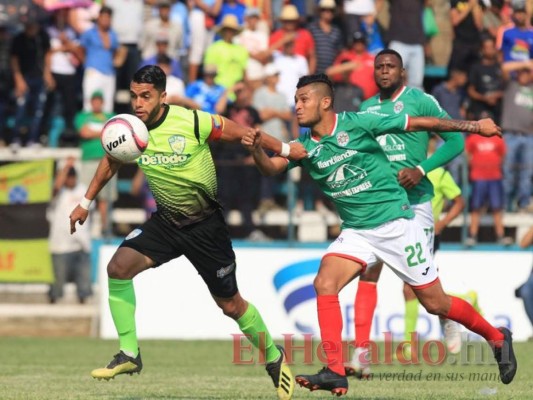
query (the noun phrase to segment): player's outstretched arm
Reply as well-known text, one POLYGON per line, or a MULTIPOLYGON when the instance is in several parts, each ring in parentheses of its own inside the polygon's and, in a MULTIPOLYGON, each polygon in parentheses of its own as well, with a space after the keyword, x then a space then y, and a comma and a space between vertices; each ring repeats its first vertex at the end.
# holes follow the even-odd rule
POLYGON ((106 154, 101 160, 88 188, 84 198, 75 208, 70 215, 70 230, 72 235, 76 230, 76 223, 83 225, 88 216, 88 212, 91 202, 95 199, 97 195, 105 185, 116 173, 122 164, 121 162, 112 158, 106 154))
MULTIPOLYGON (((294 161, 299 160, 307 156, 307 152, 301 143, 285 143, 262 131, 261 140, 261 146, 265 149, 273 152, 294 161)), ((221 137, 220 135, 220 140, 227 141, 239 141, 251 130, 255 130, 254 128, 246 127, 238 124, 224 117, 224 122, 221 137)))
POLYGON ((475 133, 485 137, 498 136, 502 136, 502 129, 490 118, 473 121, 447 119, 443 119, 432 117, 410 117, 408 126, 406 130, 411 131, 423 131, 446 132, 451 132, 455 131, 475 133))
POLYGON ((242 137, 241 142, 245 148, 247 148, 253 156, 255 164, 261 173, 266 176, 271 176, 276 175, 286 170, 287 166, 287 159, 280 157, 274 157, 270 158, 265 152, 262 147, 262 142, 264 133, 258 130, 250 130, 242 137))

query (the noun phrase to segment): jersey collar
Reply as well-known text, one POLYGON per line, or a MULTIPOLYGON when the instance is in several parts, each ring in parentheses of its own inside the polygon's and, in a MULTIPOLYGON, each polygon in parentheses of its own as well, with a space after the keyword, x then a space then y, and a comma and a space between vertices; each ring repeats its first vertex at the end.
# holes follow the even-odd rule
MULTIPOLYGON (((392 102, 396 101, 402 95, 406 89, 406 86, 403 86, 399 92, 394 96, 389 99, 385 99, 385 100, 389 100, 392 102)), ((384 101, 384 100, 380 98, 382 97, 378 97, 378 102, 381 103, 384 101)))
MULTIPOLYGON (((332 136, 336 130, 338 122, 338 114, 335 113, 335 122, 333 128, 329 134, 329 136, 332 136)), ((319 142, 321 138, 316 136, 314 136, 311 132, 311 139, 316 142, 319 142)))
POLYGON ((168 104, 164 103, 163 105, 164 111, 160 119, 156 121, 153 125, 147 126, 148 130, 150 131, 155 129, 159 127, 165 120, 168 114, 169 110, 170 109, 168 104))

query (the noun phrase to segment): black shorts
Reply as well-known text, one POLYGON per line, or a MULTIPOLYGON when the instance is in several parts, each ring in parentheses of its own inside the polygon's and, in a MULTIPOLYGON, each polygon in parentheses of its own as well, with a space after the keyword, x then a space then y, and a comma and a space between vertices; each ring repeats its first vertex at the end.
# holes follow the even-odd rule
POLYGON ((140 227, 130 233, 121 244, 120 247, 129 247, 152 259, 158 266, 183 255, 192 263, 208 287, 212 295, 223 298, 229 298, 237 293, 235 253, 234 253, 228 229, 222 213, 218 210, 206 219, 196 223, 180 228, 174 226, 164 220, 156 213, 140 227))

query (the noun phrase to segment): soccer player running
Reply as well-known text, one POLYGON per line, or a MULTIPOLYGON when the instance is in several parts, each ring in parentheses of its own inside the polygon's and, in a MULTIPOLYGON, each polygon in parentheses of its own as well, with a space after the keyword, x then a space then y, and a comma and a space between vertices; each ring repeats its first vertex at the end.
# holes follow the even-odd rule
MULTIPOLYGON (((216 197, 217 187, 216 173, 208 142, 214 140, 239 141, 248 129, 220 116, 166 104, 166 74, 157 66, 150 65, 137 70, 130 85, 131 103, 135 115, 145 123, 150 133, 148 146, 138 161, 157 203, 157 212, 141 226, 126 237, 113 256, 107 267, 109 290, 109 307, 119 336, 120 350, 106 367, 93 370, 90 374, 95 378, 109 380, 119 374, 141 373, 142 365, 136 332, 134 277, 147 269, 158 266, 183 255, 192 263, 206 284, 214 300, 225 315, 235 320, 241 330, 255 347, 264 353, 267 371, 273 380, 279 399, 290 399, 294 389, 294 379, 287 364, 283 348, 275 345, 259 312, 253 305, 241 297, 237 286, 235 256, 228 230, 216 197)), ((83 200, 70 214, 71 233, 76 232, 76 223, 84 224, 90 203, 121 166, 120 162, 106 155, 100 163, 83 200)), ((305 156, 306 150, 299 144, 287 144, 267 135, 263 145, 271 151, 298 159, 305 156)))
POLYGON ((314 282, 317 299, 318 322, 328 365, 316 374, 296 376, 296 382, 311 390, 327 390, 339 396, 348 393, 348 382, 345 375, 342 340, 342 317, 338 297, 339 291, 365 270, 379 262, 387 264, 398 276, 412 287, 418 299, 428 312, 456 321, 485 338, 492 348, 499 367, 502 382, 509 383, 515 375, 517 366, 512 347, 511 332, 505 328, 496 328, 489 324, 470 304, 459 298, 448 296, 443 290, 422 228, 416 222, 405 191, 399 184, 386 155, 375 138, 382 133, 400 133, 404 131, 464 131, 478 133, 486 136, 501 135, 501 129, 490 119, 475 121, 461 121, 431 117, 411 117, 404 113, 389 115, 377 112, 345 113, 336 114, 333 108, 333 90, 331 81, 323 74, 300 77, 295 96, 295 111, 299 125, 308 128, 297 140, 307 149, 308 157, 298 161, 288 161, 280 157, 269 158, 260 146, 263 136, 260 132, 248 132, 241 141, 250 150, 259 169, 264 175, 275 175, 297 166, 305 168, 321 189, 335 204, 342 222, 341 234, 327 249, 314 282))
MULTIPOLYGON (((426 233, 429 251, 433 255, 434 237, 434 221, 431 204, 433 194, 433 187, 426 174, 438 167, 444 166, 464 151, 464 138, 460 132, 443 132, 438 135, 445 141, 428 159, 427 155, 430 133, 425 131, 396 134, 387 133, 379 137, 378 141, 390 162, 400 184, 406 189, 408 200, 415 214, 415 219, 426 233)), ((379 93, 365 101, 361 106, 361 111, 372 111, 389 114, 406 113, 410 116, 430 116, 440 118, 450 118, 434 97, 416 88, 409 87, 404 85, 406 74, 400 54, 393 49, 385 49, 377 54, 374 63, 374 79, 379 89, 379 93)), ((368 348, 371 326, 377 302, 377 284, 384 263, 380 262, 364 272, 360 278, 354 304, 355 324, 355 348, 351 362, 346 368, 347 375, 365 379, 370 375, 369 361, 370 357, 368 348)), ((416 331, 419 301, 410 285, 404 281, 403 291, 405 302, 405 322, 404 335, 406 341, 410 341, 412 332, 416 331)), ((457 324, 452 321, 441 319, 446 343, 454 342, 452 334, 458 332, 457 324)), ((410 346, 405 346, 403 355, 410 360, 410 346)), ((452 348, 456 352, 460 345, 452 348)))

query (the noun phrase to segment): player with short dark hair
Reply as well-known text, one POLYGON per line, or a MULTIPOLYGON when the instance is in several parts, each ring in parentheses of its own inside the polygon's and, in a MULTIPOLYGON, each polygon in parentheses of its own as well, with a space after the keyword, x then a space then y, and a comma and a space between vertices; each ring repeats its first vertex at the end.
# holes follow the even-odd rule
MULTIPOLYGON (((430 132, 411 132, 397 134, 389 133, 379 136, 378 141, 386 155, 399 182, 406 189, 409 202, 415 214, 415 219, 426 234, 429 251, 433 256, 434 244, 434 221, 431 203, 434 194, 433 187, 426 174, 447 164, 464 151, 464 138, 460 132, 442 132, 438 135, 445 141, 431 156, 427 158, 430 132)), ((451 118, 434 97, 416 88, 405 85, 405 71, 401 55, 393 49, 385 49, 378 53, 374 61, 374 80, 380 92, 362 103, 361 111, 370 111, 391 114, 406 113, 412 116, 430 116, 440 118, 451 118)), ((355 348, 351 362, 346 368, 346 374, 356 376, 361 379, 368 378, 370 374, 368 347, 372 322, 377 302, 377 285, 384 263, 378 263, 361 274, 354 304, 355 348)), ((412 333, 416 331, 419 301, 410 285, 404 282, 403 292, 405 301, 404 340, 409 341, 412 333)), ((448 348, 456 352, 460 349, 460 345, 450 346, 457 336, 451 334, 458 330, 446 329, 445 338, 448 348)), ((451 321, 446 326, 457 326, 451 321)), ((411 352, 408 345, 405 353, 411 352)), ((446 321, 441 320, 443 327, 446 321)))
POLYGON ((347 393, 348 383, 345 374, 342 340, 342 318, 338 295, 340 290, 368 268, 379 262, 384 262, 403 280, 413 288, 419 300, 429 313, 443 316, 459 322, 488 341, 495 354, 502 382, 509 383, 515 375, 517 366, 512 347, 511 332, 505 328, 498 329, 489 324, 472 306, 460 298, 449 296, 443 291, 433 259, 429 251, 424 231, 416 222, 405 191, 399 184, 390 164, 375 137, 386 132, 399 133, 406 131, 465 131, 479 133, 485 136, 501 135, 501 129, 490 119, 475 121, 461 121, 431 117, 411 117, 405 113, 389 114, 368 111, 356 113, 350 112, 334 113, 332 97, 324 95, 331 90, 323 74, 302 79, 295 94, 295 112, 299 125, 308 128, 297 140, 306 148, 308 156, 298 161, 288 161, 279 157, 269 158, 261 148, 262 133, 249 131, 241 141, 250 150, 259 169, 264 175, 275 175, 297 166, 305 168, 311 177, 334 203, 343 222, 341 234, 329 247, 322 259, 314 284, 317 295, 317 310, 322 342, 329 345, 323 346, 327 359, 327 366, 314 375, 298 375, 295 380, 301 385, 312 390, 327 390, 340 396, 347 393))
MULTIPOLYGON (((211 294, 223 313, 236 321, 240 329, 256 348, 262 339, 265 344, 264 349, 267 373, 272 377, 279 399, 290 399, 294 388, 294 380, 285 358, 283 347, 275 345, 258 310, 241 297, 237 285, 235 256, 226 223, 216 196, 217 190, 216 173, 208 143, 213 140, 239 141, 248 129, 220 116, 166 104, 166 76, 158 66, 149 65, 141 68, 134 75, 130 85, 131 103, 135 115, 145 123, 149 131, 149 145, 137 161, 144 174, 158 206, 152 217, 125 238, 107 266, 110 310, 120 339, 120 351, 106 367, 92 370, 92 377, 100 379, 110 379, 119 374, 141 372, 142 366, 135 325, 135 294, 132 278, 147 269, 156 267, 183 255, 192 263, 208 287, 211 294)), ((100 163, 83 200, 70 214, 71 233, 75 233, 77 221, 81 224, 86 220, 90 203, 122 165, 107 154, 100 163)), ((264 145, 269 150, 296 159, 307 154, 301 145, 283 143, 268 135, 264 145)))

